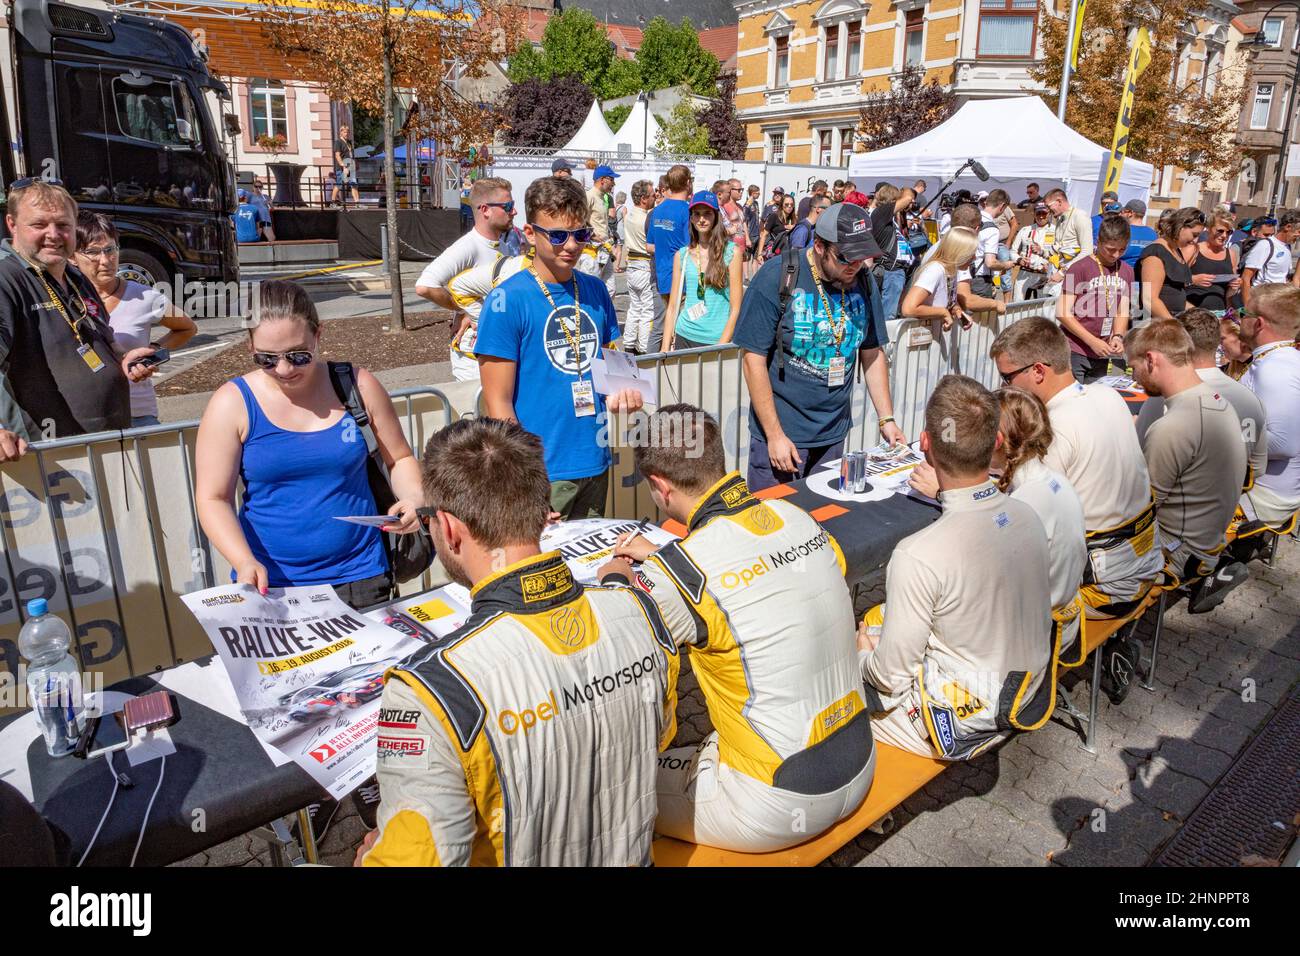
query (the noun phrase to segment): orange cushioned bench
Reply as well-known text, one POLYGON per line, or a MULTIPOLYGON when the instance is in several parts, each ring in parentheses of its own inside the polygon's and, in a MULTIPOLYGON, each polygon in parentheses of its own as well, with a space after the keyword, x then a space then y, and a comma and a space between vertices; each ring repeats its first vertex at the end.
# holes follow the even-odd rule
POLYGON ((949 764, 938 759, 916 755, 885 744, 877 743, 875 772, 871 788, 865 800, 855 813, 816 837, 784 850, 760 853, 747 853, 688 843, 661 836, 654 841, 653 856, 656 866, 677 867, 808 867, 817 865, 884 818, 904 800, 940 774, 949 764))

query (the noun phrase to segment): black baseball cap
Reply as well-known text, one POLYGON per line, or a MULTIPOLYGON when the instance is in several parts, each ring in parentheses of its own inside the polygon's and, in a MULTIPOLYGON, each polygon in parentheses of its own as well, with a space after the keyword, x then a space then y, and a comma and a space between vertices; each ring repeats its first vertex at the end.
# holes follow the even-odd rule
POLYGON ((833 205, 823 211, 814 228, 814 236, 837 246, 842 256, 851 261, 880 257, 883 253, 872 235, 868 213, 860 206, 842 202, 833 205))
POLYGON ((562 158, 558 158, 553 161, 551 168, 553 174, 562 171, 572 171, 572 166, 567 159, 562 158))

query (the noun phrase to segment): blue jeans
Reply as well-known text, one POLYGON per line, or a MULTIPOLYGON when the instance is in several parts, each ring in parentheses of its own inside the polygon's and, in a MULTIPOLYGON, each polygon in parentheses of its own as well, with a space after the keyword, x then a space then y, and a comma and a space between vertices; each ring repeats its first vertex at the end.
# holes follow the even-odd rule
POLYGON ((768 445, 762 435, 752 434, 750 443, 748 464, 747 483, 752 492, 801 479, 816 468, 823 461, 830 461, 842 456, 844 445, 843 438, 832 444, 814 447, 796 447, 802 463, 795 472, 780 471, 772 467, 768 445))
POLYGON ((146 415, 144 416, 133 416, 131 419, 131 427, 134 428, 150 426, 155 426, 161 424, 156 415, 146 415))
POLYGON ((901 297, 906 281, 906 270, 902 269, 883 270, 881 278, 881 295, 884 317, 886 321, 896 318, 901 297))

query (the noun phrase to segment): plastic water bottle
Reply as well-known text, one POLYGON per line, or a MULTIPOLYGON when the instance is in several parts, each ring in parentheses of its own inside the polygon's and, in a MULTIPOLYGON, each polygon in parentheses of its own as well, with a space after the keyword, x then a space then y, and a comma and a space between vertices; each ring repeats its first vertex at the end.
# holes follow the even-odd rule
POLYGON ((49 613, 47 601, 42 598, 29 601, 26 606, 27 620, 20 631, 18 640, 19 652, 29 661, 26 681, 29 700, 44 735, 49 756, 64 757, 75 749, 83 724, 83 703, 81 677, 77 663, 69 652, 71 634, 66 624, 58 617, 49 613))

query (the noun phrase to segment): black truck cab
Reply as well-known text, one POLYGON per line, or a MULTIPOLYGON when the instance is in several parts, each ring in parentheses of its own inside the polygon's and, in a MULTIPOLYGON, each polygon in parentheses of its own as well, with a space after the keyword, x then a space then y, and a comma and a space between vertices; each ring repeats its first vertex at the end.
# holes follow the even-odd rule
POLYGON ((6 140, 17 147, 4 153, 5 184, 22 175, 61 180, 81 207, 110 214, 121 234, 122 272, 147 283, 237 281, 237 249, 230 215, 235 209, 234 177, 207 104, 208 91, 228 99, 224 85, 209 74, 203 54, 183 28, 163 20, 42 0, 13 0, 9 38, 13 57, 5 72, 6 87, 15 80, 16 120, 6 114, 6 140))

